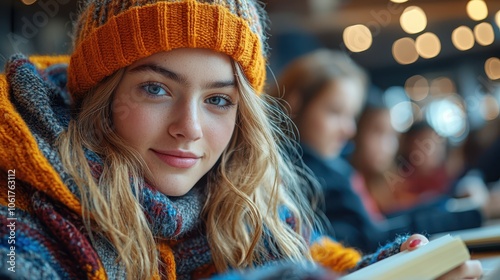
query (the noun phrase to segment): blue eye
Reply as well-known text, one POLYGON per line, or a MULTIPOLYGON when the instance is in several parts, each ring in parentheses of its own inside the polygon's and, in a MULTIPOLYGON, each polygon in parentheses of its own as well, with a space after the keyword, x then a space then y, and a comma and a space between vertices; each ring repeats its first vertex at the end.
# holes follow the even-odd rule
POLYGON ((213 96, 206 99, 206 103, 225 109, 235 105, 230 99, 230 98, 224 96, 220 96, 216 95, 218 96, 213 96))
POLYGON ((150 83, 145 85, 144 86, 143 84, 142 89, 146 91, 146 93, 156 96, 162 96, 167 95, 167 93, 165 89, 160 85, 154 83, 150 83))

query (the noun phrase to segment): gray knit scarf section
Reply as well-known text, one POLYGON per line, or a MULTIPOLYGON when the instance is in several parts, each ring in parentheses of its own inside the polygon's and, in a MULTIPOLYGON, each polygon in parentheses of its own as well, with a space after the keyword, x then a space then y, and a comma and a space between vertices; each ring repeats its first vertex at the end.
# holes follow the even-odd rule
MULTIPOLYGON (((54 65, 40 72, 24 55, 17 54, 11 57, 6 66, 7 79, 11 87, 11 101, 24 119, 37 142, 40 149, 61 177, 70 191, 79 197, 78 189, 71 177, 65 172, 56 147, 57 136, 67 127, 70 118, 69 109, 69 96, 66 90, 66 65, 54 65)), ((157 237, 172 239, 181 237, 186 233, 196 228, 199 223, 202 206, 206 198, 203 190, 205 186, 197 186, 184 196, 176 198, 172 198, 164 195, 152 188, 143 188, 141 195, 142 206, 150 221, 152 233, 157 237)))

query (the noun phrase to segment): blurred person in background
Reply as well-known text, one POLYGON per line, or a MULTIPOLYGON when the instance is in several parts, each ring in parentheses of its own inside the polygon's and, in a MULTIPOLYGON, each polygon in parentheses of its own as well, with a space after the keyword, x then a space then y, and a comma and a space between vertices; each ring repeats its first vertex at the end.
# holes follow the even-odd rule
POLYGON ((357 123, 358 128, 357 133, 353 139, 354 148, 352 152, 349 156, 349 160, 363 181, 365 190, 373 199, 375 205, 368 209, 379 219, 393 207, 394 203, 393 193, 388 183, 392 171, 395 167, 395 159, 399 146, 399 139, 400 133, 395 130, 391 123, 390 109, 384 104, 382 97, 382 92, 374 87, 367 97, 367 101, 357 123))
MULTIPOLYGON (((353 152, 349 156, 349 160, 363 181, 365 190, 374 200, 376 207, 367 207, 367 210, 379 217, 394 218, 410 217, 415 229, 430 233, 475 227, 480 225, 484 219, 490 219, 495 217, 499 211, 495 207, 496 196, 488 194, 484 181, 479 175, 478 170, 471 171, 461 176, 451 176, 452 172, 445 169, 443 156, 446 140, 434 133, 427 134, 430 138, 423 138, 413 139, 413 143, 403 143, 403 145, 416 147, 420 159, 418 163, 410 159, 415 156, 408 156, 408 161, 401 157, 397 160, 400 141, 408 141, 411 137, 400 137, 400 133, 392 127, 390 111, 383 101, 382 95, 378 90, 371 91, 364 108, 358 120, 358 130, 353 140, 354 146, 353 152), (436 171, 430 171, 426 181, 420 178, 412 179, 417 165, 425 166, 424 170, 431 170, 431 166, 442 166, 436 171), (476 216, 476 219, 460 219, 463 215, 476 216), (413 198, 411 205, 404 205, 409 201, 404 199, 413 198), (424 162, 424 156, 430 157, 424 162), (405 183, 409 186, 405 190, 405 183), (433 174, 437 174, 434 179, 433 174), (441 172, 445 173, 446 177, 441 172)), ((486 170, 486 179, 492 177, 491 172, 482 166, 496 166, 492 164, 481 164, 481 168, 486 170)), ((428 125, 418 124, 419 129, 434 131, 428 125)), ((492 162, 491 158, 480 162, 492 162)), ((413 131, 418 130, 414 126, 413 131)))
POLYGON ((404 166, 408 169, 402 180, 394 180, 391 185, 395 199, 392 209, 387 209, 386 212, 391 212, 408 209, 424 202, 433 200, 440 196, 450 191, 450 186, 454 176, 449 168, 447 164, 448 154, 448 146, 446 138, 439 135, 436 132, 426 121, 421 121, 413 124, 407 132, 401 135, 400 148, 399 154, 396 158, 398 166, 404 166))
MULTIPOLYGON (((481 213, 477 211, 463 211, 454 213, 428 208, 423 211, 405 213, 387 220, 380 212, 373 198, 366 189, 363 179, 340 153, 350 139, 355 136, 357 128, 356 120, 363 106, 368 85, 368 78, 364 70, 342 52, 320 49, 300 57, 289 63, 278 79, 279 91, 271 91, 272 95, 282 98, 284 110, 287 110, 298 131, 303 153, 303 160, 318 179, 323 189, 325 202, 324 213, 328 221, 330 235, 346 244, 359 248, 364 252, 376 249, 378 245, 397 236, 409 232, 435 232, 481 225, 481 213), (473 224, 465 226, 460 224, 462 220, 472 221, 473 224), (455 221, 447 224, 443 221, 455 221)), ((398 145, 391 135, 391 145, 398 145)), ((389 166, 391 160, 383 159, 389 166)))

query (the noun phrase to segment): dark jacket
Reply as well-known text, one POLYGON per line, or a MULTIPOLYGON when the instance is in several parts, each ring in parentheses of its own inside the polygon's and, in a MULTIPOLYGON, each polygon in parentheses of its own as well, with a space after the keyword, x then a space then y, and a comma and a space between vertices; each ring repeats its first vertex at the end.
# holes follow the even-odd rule
POLYGON ((500 154, 500 137, 495 142, 482 153, 474 165, 469 166, 468 170, 475 170, 480 171, 484 179, 485 183, 491 183, 500 180, 500 162, 499 158, 500 154))

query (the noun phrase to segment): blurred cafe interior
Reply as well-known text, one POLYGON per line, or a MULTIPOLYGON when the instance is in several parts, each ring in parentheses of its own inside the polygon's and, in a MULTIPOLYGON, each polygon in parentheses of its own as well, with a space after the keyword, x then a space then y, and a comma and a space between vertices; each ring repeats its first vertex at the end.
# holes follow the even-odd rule
POLYGON ((404 132, 419 118, 429 118, 439 133, 449 139, 453 145, 461 145, 472 132, 487 127, 478 140, 481 147, 497 137, 500 94, 500 1, 435 0, 307 0, 268 0, 267 4, 271 22, 271 69, 276 72, 291 58, 319 47, 325 47, 345 51, 358 63, 368 70, 373 84, 385 91, 385 97, 392 109, 394 118, 392 123, 396 130, 404 132), (432 107, 440 109, 423 110, 432 107))

